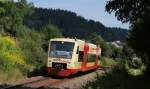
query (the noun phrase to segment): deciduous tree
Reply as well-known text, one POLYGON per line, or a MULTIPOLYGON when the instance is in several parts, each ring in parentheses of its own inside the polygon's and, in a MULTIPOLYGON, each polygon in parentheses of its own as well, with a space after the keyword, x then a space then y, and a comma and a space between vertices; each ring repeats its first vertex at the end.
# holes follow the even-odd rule
POLYGON ((142 58, 149 66, 148 68, 150 69, 150 28, 149 30, 150 22, 150 0, 110 0, 112 1, 108 1, 106 5, 106 11, 110 13, 115 12, 115 17, 116 15, 117 19, 123 22, 128 22, 130 23, 130 27, 131 31, 129 35, 128 42, 129 44, 139 56, 143 57, 142 58))

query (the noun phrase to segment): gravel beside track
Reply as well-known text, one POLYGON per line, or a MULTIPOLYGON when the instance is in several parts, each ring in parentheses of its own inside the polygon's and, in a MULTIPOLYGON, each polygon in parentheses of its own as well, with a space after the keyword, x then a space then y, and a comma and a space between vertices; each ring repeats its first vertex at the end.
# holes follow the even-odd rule
POLYGON ((49 89, 79 89, 83 87, 81 86, 84 86, 90 81, 94 80, 97 76, 97 74, 101 74, 105 73, 105 71, 99 70, 98 70, 95 72, 89 73, 81 76, 66 80, 67 81, 63 81, 59 83, 55 84, 52 85, 54 86, 49 86, 49 89))
POLYGON ((18 81, 14 83, 6 84, 1 87, 0 88, 1 89, 79 89, 83 86, 85 85, 90 81, 95 79, 97 75, 98 74, 102 74, 106 72, 102 70, 97 70, 96 72, 92 72, 82 75, 70 78, 66 78, 62 79, 47 77, 40 76, 29 78, 24 80, 18 81))

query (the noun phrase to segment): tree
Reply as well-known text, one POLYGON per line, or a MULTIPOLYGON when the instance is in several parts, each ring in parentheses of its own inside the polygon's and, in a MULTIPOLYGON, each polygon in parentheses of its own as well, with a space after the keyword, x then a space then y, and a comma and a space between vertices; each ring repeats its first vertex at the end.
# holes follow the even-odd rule
POLYGON ((17 43, 17 48, 18 46, 20 50, 24 56, 24 58, 27 63, 27 64, 31 65, 35 67, 39 67, 45 64, 46 60, 46 53, 43 49, 42 47, 44 39, 43 33, 41 32, 36 31, 33 29, 31 29, 24 25, 24 19, 32 14, 33 10, 33 5, 26 2, 28 1, 25 0, 18 0, 18 2, 9 1, 7 2, 0 2, 0 33, 4 33, 4 35, 6 35, 8 34, 15 38, 17 43))
POLYGON ((65 37, 75 38, 75 37, 79 39, 93 39, 91 38, 90 37, 91 33, 95 33, 94 32, 103 37, 105 41, 114 41, 118 40, 122 41, 126 38, 128 31, 129 30, 118 28, 109 28, 105 26, 101 23, 97 21, 92 20, 88 20, 82 17, 77 15, 76 13, 64 10, 56 9, 38 8, 34 8, 34 13, 32 15, 25 19, 25 25, 29 26, 30 28, 34 28, 35 30, 42 31, 44 27, 48 24, 49 24, 49 21, 53 24, 60 28, 63 35, 65 37), (112 34, 109 34, 110 33, 112 34))
POLYGON ((49 24, 44 27, 43 31, 42 31, 44 35, 44 39, 45 41, 42 46, 43 46, 44 50, 47 51, 48 51, 48 41, 53 38, 58 38, 63 37, 62 33, 61 33, 59 28, 54 25, 53 25, 49 23, 49 24))
POLYGON ((112 55, 112 51, 109 45, 107 44, 106 43, 103 38, 99 35, 94 34, 95 37, 94 38, 92 41, 92 43, 96 43, 94 44, 99 45, 102 51, 102 56, 109 57, 112 55))
POLYGON ((131 33, 130 34, 128 41, 130 46, 132 46, 132 47, 137 54, 142 57, 143 61, 147 64, 150 64, 150 32, 149 28, 150 24, 150 15, 145 17, 144 16, 143 20, 141 20, 133 24, 131 33))
POLYGON ((44 28, 43 32, 45 36, 45 40, 48 40, 52 38, 57 38, 62 37, 62 33, 60 32, 59 28, 51 24, 49 24, 44 28))
POLYGON ((128 42, 128 43, 134 50, 138 55, 142 57, 142 59, 147 63, 149 70, 150 68, 150 36, 150 32, 149 28, 150 24, 150 0, 111 0, 113 1, 108 1, 106 5, 106 11, 110 13, 115 12, 115 15, 118 19, 119 20, 123 22, 129 22, 131 26, 130 25, 131 31, 129 35, 128 42))
POLYGON ((32 4, 29 4, 25 1, 27 0, 18 0, 20 1, 15 3, 11 1, 7 2, 0 2, 0 30, 3 30, 8 33, 14 36, 16 35, 16 31, 19 30, 21 30, 17 28, 21 25, 23 25, 23 22, 25 21, 23 21, 26 16, 31 14, 33 9, 31 8, 33 7, 32 4))
POLYGON ((143 16, 148 15, 150 12, 150 0, 110 0, 112 1, 108 1, 106 5, 106 11, 110 13, 115 12, 115 17, 116 15, 117 19, 123 22, 130 22, 131 24, 135 22, 139 19, 143 19, 143 16))

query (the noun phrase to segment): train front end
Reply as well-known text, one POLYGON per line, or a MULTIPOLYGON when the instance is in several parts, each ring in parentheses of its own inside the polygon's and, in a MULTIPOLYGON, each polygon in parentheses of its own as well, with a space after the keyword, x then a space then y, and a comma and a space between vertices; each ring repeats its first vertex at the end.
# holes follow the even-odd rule
POLYGON ((75 40, 71 39, 64 39, 58 38, 60 39, 51 39, 49 45, 48 55, 47 70, 49 75, 54 76, 67 77, 71 75, 76 73, 77 71, 77 69, 72 67, 74 66, 72 65, 73 61, 72 61, 74 53, 75 44, 75 40))

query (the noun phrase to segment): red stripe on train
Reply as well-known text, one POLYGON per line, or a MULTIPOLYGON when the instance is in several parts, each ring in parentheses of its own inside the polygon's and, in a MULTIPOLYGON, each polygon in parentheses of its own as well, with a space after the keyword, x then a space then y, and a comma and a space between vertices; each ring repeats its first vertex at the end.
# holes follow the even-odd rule
POLYGON ((84 46, 84 51, 83 60, 81 66, 81 71, 86 71, 87 58, 88 58, 89 47, 88 43, 85 43, 84 46))

